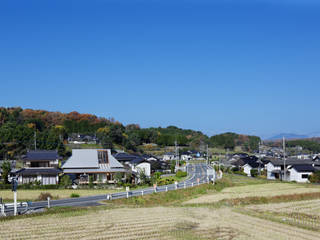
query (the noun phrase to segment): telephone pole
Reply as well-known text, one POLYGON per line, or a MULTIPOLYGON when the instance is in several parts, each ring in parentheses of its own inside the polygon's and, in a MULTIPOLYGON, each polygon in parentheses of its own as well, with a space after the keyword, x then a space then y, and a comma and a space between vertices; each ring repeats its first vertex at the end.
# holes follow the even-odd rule
POLYGON ((207 151, 206 155, 207 161, 207 166, 209 163, 209 156, 208 143, 207 146, 205 147, 207 147, 206 151, 207 151))
POLYGON ((283 163, 284 169, 284 173, 283 180, 286 180, 286 150, 285 137, 283 137, 283 155, 284 165, 283 163))
POLYGON ((175 140, 175 150, 176 162, 176 166, 179 167, 179 152, 177 144, 177 140, 175 140))
POLYGON ((36 151, 37 149, 36 143, 37 145, 36 138, 36 130, 34 133, 34 147, 36 151))

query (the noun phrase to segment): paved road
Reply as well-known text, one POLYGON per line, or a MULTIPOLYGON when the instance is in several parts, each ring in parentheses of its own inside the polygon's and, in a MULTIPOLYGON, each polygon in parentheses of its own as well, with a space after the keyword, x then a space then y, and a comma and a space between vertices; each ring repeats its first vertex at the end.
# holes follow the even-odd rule
MULTIPOLYGON (((117 193, 100 195, 84 197, 63 199, 59 200, 54 200, 50 201, 50 207, 63 206, 89 206, 100 205, 99 202, 106 200, 118 199, 149 194, 156 192, 162 192, 191 187, 204 183, 208 181, 207 174, 207 168, 210 167, 203 163, 200 164, 191 164, 187 165, 187 170, 189 178, 187 180, 180 182, 176 185, 175 184, 160 186, 155 189, 153 187, 125 192, 121 192, 117 193), (197 182, 199 178, 199 183, 197 182)), ((37 202, 32 202, 28 209, 35 210, 45 208, 48 206, 46 201, 41 201, 37 202)), ((11 208, 6 209, 6 213, 11 215, 14 209, 11 208)), ((18 212, 22 212, 25 210, 25 206, 21 208, 18 208, 18 212)))

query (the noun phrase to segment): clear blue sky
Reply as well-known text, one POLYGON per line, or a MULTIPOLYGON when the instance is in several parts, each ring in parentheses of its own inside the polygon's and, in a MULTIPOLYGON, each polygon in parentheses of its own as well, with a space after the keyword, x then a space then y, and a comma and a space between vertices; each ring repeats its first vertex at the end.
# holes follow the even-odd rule
POLYGON ((115 1, 102 0, 24 1, 1 0, 0 5, 0 78, 1 84, 0 105, 68 112, 76 111, 114 118, 124 123, 139 123, 142 127, 175 125, 184 128, 200 130, 210 135, 227 131, 267 136, 281 132, 304 133, 320 131, 319 91, 320 87, 320 4, 318 0, 247 0, 243 1, 221 0, 194 0, 176 1, 166 0, 115 1))

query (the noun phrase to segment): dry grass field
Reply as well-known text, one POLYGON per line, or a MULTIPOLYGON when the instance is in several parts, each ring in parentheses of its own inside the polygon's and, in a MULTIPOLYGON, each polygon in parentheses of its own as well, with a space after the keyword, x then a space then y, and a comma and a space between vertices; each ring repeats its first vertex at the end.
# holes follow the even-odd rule
POLYGON ((190 189, 184 189, 167 193, 159 193, 131 199, 108 202, 106 206, 83 208, 56 208, 37 215, 21 216, 16 218, 0 219, 0 239, 10 240, 17 239, 90 239, 131 240, 137 239, 192 240, 214 239, 221 240, 268 240, 272 239, 279 240, 313 240, 320 239, 320 195, 311 193, 320 191, 319 187, 314 187, 310 185, 279 183, 263 183, 259 180, 250 179, 246 182, 237 177, 233 181, 233 187, 224 188, 221 192, 216 191, 212 185, 203 185, 190 189), (229 205, 218 204, 214 202, 227 198, 233 198, 257 196, 263 195, 271 198, 279 194, 286 194, 285 199, 277 198, 276 201, 286 201, 277 203, 261 204, 252 203, 229 205), (197 201, 209 197, 211 204, 195 205, 186 205, 185 202, 197 201), (296 196, 303 196, 312 197, 312 200, 307 200, 296 196), (295 198, 289 194, 295 194, 295 198))
POLYGON ((226 199, 230 199, 250 197, 268 197, 284 195, 297 194, 311 193, 316 192, 320 192, 320 186, 308 186, 303 184, 283 183, 266 183, 264 184, 254 184, 242 186, 237 186, 223 189, 221 192, 204 195, 194 199, 185 202, 185 204, 197 204, 214 203, 226 199))
MULTIPOLYGON (((21 201, 33 201, 37 200, 37 199, 41 193, 50 193, 53 197, 54 199, 69 198, 72 193, 76 193, 80 195, 81 196, 88 196, 104 194, 115 192, 117 191, 115 190, 93 189, 75 189, 77 190, 69 189, 51 189, 49 190, 18 190, 18 200, 21 201)), ((0 197, 5 201, 13 202, 13 194, 11 190, 0 190, 0 197)))
POLYGON ((228 208, 215 209, 201 208, 185 208, 155 207, 153 208, 136 208, 102 209, 79 214, 61 213, 14 220, 1 222, 0 227, 0 239, 83 239, 110 239, 114 240, 145 239, 227 239, 309 239, 307 240, 319 239, 319 232, 312 231, 262 219, 235 212, 228 208))

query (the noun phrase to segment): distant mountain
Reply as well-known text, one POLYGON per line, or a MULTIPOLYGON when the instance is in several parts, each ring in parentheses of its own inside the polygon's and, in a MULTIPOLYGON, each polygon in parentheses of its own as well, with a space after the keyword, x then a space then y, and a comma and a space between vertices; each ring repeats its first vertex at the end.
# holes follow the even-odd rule
POLYGON ((314 133, 310 133, 307 135, 311 138, 319 138, 320 136, 320 132, 312 132, 314 133))
POLYGON ((311 137, 307 135, 303 135, 288 133, 281 133, 279 134, 274 136, 266 140, 279 140, 283 139, 284 136, 285 138, 286 139, 302 139, 309 138, 311 137))

